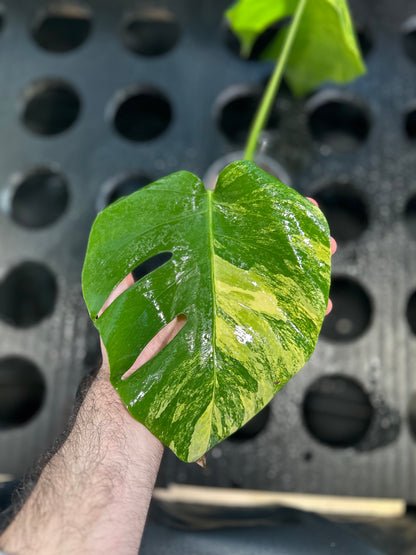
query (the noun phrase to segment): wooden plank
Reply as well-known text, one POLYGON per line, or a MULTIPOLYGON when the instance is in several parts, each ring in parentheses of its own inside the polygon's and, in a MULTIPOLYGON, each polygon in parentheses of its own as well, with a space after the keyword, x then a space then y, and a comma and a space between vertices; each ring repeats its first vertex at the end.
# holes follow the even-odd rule
POLYGON ((166 488, 156 488, 154 492, 154 498, 159 501, 175 503, 191 503, 201 505, 232 507, 260 507, 277 505, 315 512, 327 515, 363 516, 394 518, 405 515, 406 509, 405 500, 396 499, 352 497, 263 491, 192 486, 173 484, 166 488))

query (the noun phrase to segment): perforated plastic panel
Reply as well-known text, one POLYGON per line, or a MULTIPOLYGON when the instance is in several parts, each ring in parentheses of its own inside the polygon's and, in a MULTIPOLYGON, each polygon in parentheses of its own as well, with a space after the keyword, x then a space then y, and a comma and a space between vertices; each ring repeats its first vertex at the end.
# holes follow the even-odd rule
MULTIPOLYGON (((170 172, 183 168, 204 176, 218 159, 240 150, 255 103, 272 66, 266 62, 240 60, 221 16, 228 2, 180 0, 160 3, 103 0, 75 5, 61 2, 50 12, 50 3, 14 0, 4 4, 0 37, 0 175, 0 472, 19 476, 65 425, 81 377, 98 362, 98 340, 88 320, 81 294, 80 275, 89 230, 97 210, 118 196, 170 172)), ((376 496, 399 496, 416 502, 416 449, 411 429, 416 427, 416 410, 411 395, 416 392, 416 228, 416 19, 416 6, 410 1, 353 1, 353 7, 368 65, 368 74, 345 88, 328 87, 305 100, 295 100, 287 90, 280 94, 263 142, 263 152, 271 158, 270 166, 302 193, 316 196, 327 215, 340 247, 334 259, 333 312, 325 324, 319 345, 310 363, 276 397, 267 409, 234 438, 226 441, 209 453, 207 470, 183 464, 168 452, 158 480, 266 489, 376 496)))

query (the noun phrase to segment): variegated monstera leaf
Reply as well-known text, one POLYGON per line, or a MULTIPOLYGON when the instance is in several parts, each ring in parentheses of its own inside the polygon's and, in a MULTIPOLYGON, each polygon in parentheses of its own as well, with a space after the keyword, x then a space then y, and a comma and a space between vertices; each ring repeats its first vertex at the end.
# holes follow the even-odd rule
POLYGON ((309 201, 250 162, 240 161, 227 166, 220 174, 215 192, 207 191, 200 179, 188 172, 178 172, 157 181, 111 205, 98 215, 91 232, 83 272, 83 292, 91 316, 101 335, 109 357, 111 381, 130 413, 184 461, 194 461, 249 420, 267 404, 275 394, 306 362, 314 349, 327 306, 330 278, 330 240, 328 226, 320 210, 309 201), (175 338, 155 356, 127 378, 122 378, 148 342, 169 322, 182 313, 188 321, 175 338), (127 289, 97 318, 99 311, 115 286, 140 263, 161 252, 172 252, 171 259, 127 289))

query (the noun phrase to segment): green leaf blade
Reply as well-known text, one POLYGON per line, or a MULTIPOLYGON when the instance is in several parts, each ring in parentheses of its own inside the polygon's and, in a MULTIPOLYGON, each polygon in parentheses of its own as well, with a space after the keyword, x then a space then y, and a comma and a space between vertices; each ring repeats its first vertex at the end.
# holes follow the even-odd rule
POLYGON ((216 192, 205 191, 196 176, 178 174, 165 178, 164 186, 170 185, 159 211, 160 234, 149 240, 147 228, 139 218, 149 204, 161 202, 159 181, 128 197, 129 208, 121 204, 99 216, 100 222, 93 226, 83 274, 84 295, 91 314, 98 313, 102 296, 110 293, 136 262, 159 248, 174 253, 171 260, 132 286, 113 302, 96 322, 109 356, 112 382, 131 414, 185 461, 194 461, 253 417, 304 364, 313 351, 323 319, 328 298, 330 267, 329 233, 325 219, 314 205, 249 162, 235 162, 220 174, 216 192), (178 314, 186 314, 187 324, 167 346, 126 380, 121 379, 150 339, 178 314), (115 260, 119 261, 117 234, 129 236, 120 270, 109 272, 115 260), (107 281, 99 297, 93 289, 94 277, 90 273, 103 268, 107 281), (111 240, 103 260, 103 230, 111 227, 111 240), (178 216, 178 204, 182 204, 186 219, 178 216), (140 256, 132 253, 133 246, 140 251, 140 256), (183 195, 172 201, 179 189, 183 195))
MULTIPOLYGON (((329 82, 344 84, 364 74, 366 70, 354 30, 346 0, 309 0, 306 5, 285 71, 285 79, 295 95, 301 96, 311 92, 324 83, 329 82)), ((233 30, 240 38, 244 52, 249 52, 256 38, 271 25, 283 17, 294 14, 297 2, 279 1, 272 2, 265 0, 263 6, 255 0, 240 0, 227 14, 233 30)), ((284 29, 279 33, 262 54, 264 59, 276 60, 279 56, 289 29, 284 29)))

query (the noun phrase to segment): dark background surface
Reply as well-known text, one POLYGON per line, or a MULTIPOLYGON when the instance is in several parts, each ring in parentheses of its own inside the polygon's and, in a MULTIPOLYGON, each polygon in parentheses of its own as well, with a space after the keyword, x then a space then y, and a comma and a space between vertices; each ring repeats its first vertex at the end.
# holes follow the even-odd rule
MULTIPOLYGON (((63 15, 45 17, 46 2, 15 0, 3 3, 0 48, 0 473, 19 477, 65 426, 80 380, 99 363, 98 338, 88 318, 81 294, 80 276, 89 230, 98 209, 123 192, 130 191, 170 172, 185 168, 203 177, 218 159, 240 150, 257 99, 273 65, 266 62, 240 60, 221 17, 228 1, 165 1, 157 6, 170 11, 174 19, 159 11, 146 15, 160 24, 143 23, 136 10, 150 7, 151 3, 103 0, 83 3, 63 15)), ((262 153, 270 157, 273 170, 299 191, 319 199, 340 247, 333 263, 333 312, 326 322, 316 351, 308 365, 279 393, 264 412, 235 437, 222 443, 208 454, 207 469, 183 463, 167 452, 159 477, 160 485, 171 481, 250 488, 353 495, 401 497, 416 502, 416 448, 412 430, 416 431, 416 142, 416 20, 416 6, 410 1, 356 1, 351 4, 368 63, 367 75, 344 87, 329 86, 305 99, 294 99, 285 88, 279 95, 269 129, 262 136, 262 153)))

